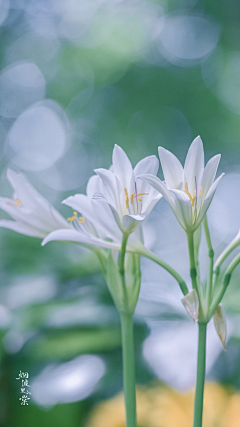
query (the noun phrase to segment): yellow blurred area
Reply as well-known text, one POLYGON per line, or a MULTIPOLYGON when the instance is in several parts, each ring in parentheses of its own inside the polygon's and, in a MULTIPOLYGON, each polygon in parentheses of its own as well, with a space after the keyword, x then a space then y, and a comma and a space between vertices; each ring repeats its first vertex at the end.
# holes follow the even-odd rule
MULTIPOLYGON (((137 387, 137 411, 138 427, 192 427, 193 417, 194 391, 180 393, 166 387, 158 386, 149 388, 143 387, 137 387)), ((237 393, 216 383, 207 383, 205 387, 204 399, 203 422, 203 427, 240 427, 240 393, 237 393)), ((113 398, 101 403, 91 412, 87 425, 87 427, 125 427, 125 422, 124 401, 123 394, 119 394, 113 398)))

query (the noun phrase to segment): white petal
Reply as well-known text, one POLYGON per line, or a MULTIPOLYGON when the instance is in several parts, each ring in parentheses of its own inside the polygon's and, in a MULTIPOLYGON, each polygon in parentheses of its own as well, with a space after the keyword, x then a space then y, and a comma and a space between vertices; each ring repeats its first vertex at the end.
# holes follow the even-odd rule
POLYGON ((104 195, 107 200, 115 209, 119 210, 118 201, 118 190, 115 175, 110 171, 106 169, 100 169, 102 168, 94 170, 94 172, 98 175, 99 175, 102 180, 103 184, 105 188, 105 193, 104 195))
POLYGON ((122 226, 122 231, 129 234, 133 232, 136 228, 144 223, 147 218, 147 214, 145 213, 138 215, 124 215, 122 219, 122 223, 121 228, 122 226))
POLYGON ((180 189, 182 186, 184 178, 184 173, 183 168, 177 157, 167 150, 162 147, 159 147, 158 150, 162 168, 167 187, 169 189, 180 189))
POLYGON ((51 228, 47 230, 50 232, 52 228, 59 227, 64 228, 69 227, 68 223, 58 211, 40 194, 37 191, 29 182, 26 177, 22 174, 18 174, 12 170, 8 169, 6 174, 8 179, 12 186, 15 192, 14 199, 19 199, 23 207, 31 210, 35 217, 42 221, 51 225, 51 228))
POLYGON ((147 182, 151 185, 169 202, 172 207, 173 205, 173 199, 172 195, 163 182, 157 177, 153 175, 149 174, 145 174, 143 175, 139 175, 138 178, 147 182))
POLYGON ((218 335, 223 345, 224 349, 225 349, 226 330, 226 322, 225 315, 222 304, 219 304, 214 314, 213 318, 215 327, 218 335))
POLYGON ((47 235, 47 237, 43 240, 42 245, 44 245, 49 242, 52 241, 59 241, 72 242, 95 247, 101 247, 119 250, 121 249, 121 245, 113 242, 105 241, 101 239, 99 239, 93 236, 91 238, 85 234, 75 230, 66 230, 60 229, 62 230, 58 230, 54 231, 47 235))
MULTIPOLYGON (((158 159, 154 154, 153 156, 149 156, 145 158, 138 162, 134 169, 134 172, 135 182, 139 174, 149 174, 156 175, 158 171, 159 163, 158 159)), ((137 192, 138 194, 145 193, 149 193, 151 188, 152 188, 146 181, 138 180, 137 183, 137 192)), ((143 197, 143 203, 144 204, 147 198, 143 197)), ((145 210, 143 206, 143 211, 145 210)))
POLYGON ((198 321, 199 309, 199 302, 197 293, 195 289, 193 289, 183 298, 181 300, 185 308, 188 313, 192 318, 196 323, 198 321))
POLYGON ((180 190, 169 190, 172 194, 174 200, 174 204, 172 208, 175 215, 182 227, 187 231, 193 230, 192 213, 192 205, 190 199, 187 195, 187 194, 180 190))
POLYGON ((203 218, 209 207, 215 192, 218 185, 221 179, 224 175, 224 173, 222 173, 220 177, 213 183, 208 192, 202 206, 198 219, 195 225, 195 229, 199 225, 203 218))
POLYGON ((99 175, 93 175, 89 180, 87 184, 86 193, 88 197, 92 198, 95 192, 96 193, 104 193, 104 189, 102 181, 99 175))
POLYGON ((100 200, 95 200, 91 199, 85 195, 81 194, 75 194, 77 195, 71 196, 62 202, 63 203, 71 207, 75 210, 82 214, 82 216, 92 222, 99 235, 104 238, 112 238, 117 241, 121 239, 121 233, 116 225, 111 209, 107 203, 104 203, 100 200))
POLYGON ((132 165, 128 157, 122 148, 115 144, 113 152, 112 158, 114 173, 118 179, 123 189, 126 188, 128 192, 130 195, 135 192, 134 183, 134 177, 132 165))
POLYGON ((203 199, 205 198, 207 193, 214 181, 219 163, 221 158, 221 155, 219 154, 210 159, 207 164, 204 170, 201 183, 202 188, 203 192, 203 199))
POLYGON ((204 153, 202 141, 199 135, 192 143, 189 148, 186 158, 184 167, 184 171, 188 185, 189 194, 193 194, 196 186, 195 181, 196 176, 197 187, 201 181, 204 169, 204 153))
POLYGON ((156 175, 158 171, 159 166, 159 162, 156 156, 154 155, 146 157, 145 158, 139 161, 136 165, 134 169, 134 173, 135 177, 136 177, 141 174, 151 174, 156 175))
POLYGON ((46 235, 46 233, 41 230, 35 229, 37 228, 32 227, 28 224, 24 224, 19 222, 8 220, 3 219, 1 220, 0 221, 0 227, 9 229, 21 234, 23 234, 32 237, 40 238, 44 238, 46 235))

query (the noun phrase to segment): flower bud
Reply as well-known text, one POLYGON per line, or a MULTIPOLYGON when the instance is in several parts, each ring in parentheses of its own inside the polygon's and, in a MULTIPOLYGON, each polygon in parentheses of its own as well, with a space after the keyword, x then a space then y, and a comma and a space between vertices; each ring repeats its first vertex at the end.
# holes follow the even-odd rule
POLYGON ((193 289, 181 300, 186 310, 190 316, 191 316, 195 323, 198 321, 199 309, 199 302, 197 293, 195 289, 193 289))
POLYGON ((217 307, 213 317, 215 327, 218 335, 222 343, 225 350, 226 350, 225 344, 226 334, 226 322, 224 310, 222 304, 219 304, 218 307, 217 307))

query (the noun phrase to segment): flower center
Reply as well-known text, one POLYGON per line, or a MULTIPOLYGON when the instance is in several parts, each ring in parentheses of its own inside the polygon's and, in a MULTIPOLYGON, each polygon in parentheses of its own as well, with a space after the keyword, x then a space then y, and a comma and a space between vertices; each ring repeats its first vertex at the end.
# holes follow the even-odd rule
MULTIPOLYGON (((184 192, 187 194, 191 201, 192 205, 193 208, 195 204, 196 201, 197 203, 197 185, 196 176, 195 178, 195 189, 193 193, 193 197, 190 193, 188 189, 188 184, 189 183, 185 182, 185 187, 184 192)), ((203 195, 203 193, 202 186, 200 186, 199 191, 201 198, 203 195)))
POLYGON ((77 217, 77 212, 75 211, 74 210, 73 215, 74 216, 67 218, 67 221, 72 222, 76 220, 78 223, 83 224, 85 222, 85 218, 80 216, 81 217, 77 217))
POLYGON ((129 215, 130 213, 131 206, 134 214, 138 213, 139 209, 139 204, 137 203, 142 201, 142 197, 141 196, 150 194, 148 193, 141 193, 137 194, 137 190, 136 183, 135 184, 135 193, 132 193, 129 198, 127 189, 125 187, 124 190, 125 194, 125 198, 126 208, 128 209, 129 215), (136 200, 136 204, 135 202, 136 200))

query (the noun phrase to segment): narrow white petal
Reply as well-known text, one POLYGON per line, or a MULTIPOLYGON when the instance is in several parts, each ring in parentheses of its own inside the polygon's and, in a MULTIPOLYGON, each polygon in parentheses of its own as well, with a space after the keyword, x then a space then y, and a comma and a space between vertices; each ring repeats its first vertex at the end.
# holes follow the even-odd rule
POLYGON ((188 313, 192 318, 196 323, 198 321, 199 309, 199 302, 197 293, 195 289, 193 289, 183 298, 181 300, 185 308, 188 313))
POLYGON ((221 155, 219 154, 210 159, 207 164, 204 170, 201 183, 203 194, 203 200, 208 192, 214 181, 219 163, 221 158, 221 155))
POLYGON ((19 173, 19 174, 9 169, 8 169, 6 175, 14 190, 14 200, 18 199, 23 207, 29 210, 33 213, 34 217, 40 221, 49 225, 48 232, 55 228, 59 227, 64 228, 68 227, 68 223, 58 211, 32 186, 24 175, 19 173))
MULTIPOLYGON (((134 169, 134 173, 135 181, 136 181, 137 176, 143 174, 149 174, 156 175, 158 171, 159 165, 159 161, 155 155, 151 156, 149 156, 145 158, 138 162, 134 169)), ((138 194, 145 193, 150 193, 150 189, 152 188, 146 181, 138 180, 137 181, 137 192, 138 194)), ((144 196, 143 201, 145 204, 146 199, 149 199, 149 197, 145 197, 144 196)), ((145 210, 143 206, 143 211, 145 210)))
POLYGON ((14 231, 15 232, 32 237, 40 238, 44 238, 46 235, 46 233, 45 232, 34 227, 32 227, 28 224, 24 224, 19 222, 8 220, 3 219, 1 220, 0 221, 0 227, 9 229, 14 231))
POLYGON ((113 249, 118 250, 120 250, 121 246, 121 245, 113 242, 105 241, 101 239, 99 239, 93 236, 91 238, 88 236, 78 231, 74 230, 61 230, 63 229, 54 231, 47 235, 47 237, 43 240, 42 244, 43 246, 47 243, 51 241, 57 241, 72 242, 95 247, 101 247, 113 249))
POLYGON ((157 177, 153 175, 149 174, 145 174, 143 175, 139 175, 138 178, 147 182, 151 185, 169 202, 172 207, 173 204, 173 199, 172 195, 163 182, 157 177))
POLYGON ((220 177, 213 183, 208 192, 202 206, 197 222, 195 225, 196 227, 194 228, 198 228, 197 227, 201 222, 211 203, 213 197, 217 187, 220 181, 224 175, 224 173, 222 173, 220 177))
POLYGON ((85 218, 91 221, 97 231, 98 235, 104 238, 114 238, 114 240, 120 241, 121 237, 121 233, 119 229, 116 225, 116 222, 113 216, 112 211, 108 204, 108 203, 97 200, 91 199, 87 196, 82 194, 75 194, 77 195, 71 196, 62 202, 63 203, 69 206, 74 210, 78 211, 85 218))
POLYGON ((201 182, 204 169, 204 153, 202 141, 199 135, 192 143, 189 148, 186 158, 184 167, 184 171, 188 185, 188 187, 190 194, 193 194, 195 189, 195 178, 196 176, 197 186, 201 182))
POLYGON ((113 152, 112 158, 114 173, 118 179, 122 188, 126 188, 130 195, 135 191, 134 184, 134 177, 132 165, 128 157, 122 148, 115 144, 113 152))
POLYGON ((89 180, 87 184, 86 193, 88 197, 92 198, 95 193, 103 193, 104 195, 104 187, 101 179, 100 176, 96 175, 93 175, 89 180))
POLYGON ((227 349, 225 348, 226 332, 226 322, 224 310, 222 304, 219 304, 214 314, 213 318, 215 327, 218 335, 223 345, 224 349, 227 349))
POLYGON ((187 231, 188 230, 193 230, 193 229, 192 206, 191 201, 187 194, 180 190, 169 190, 172 194, 174 202, 172 209, 181 226, 187 231))
POLYGON ((105 188, 105 192, 104 196, 113 207, 118 210, 119 209, 118 204, 118 190, 115 175, 110 171, 106 169, 100 169, 102 168, 94 170, 94 172, 98 175, 99 175, 102 180, 103 184, 105 188))
POLYGON ((167 150, 162 147, 159 147, 158 150, 162 168, 166 185, 168 189, 180 189, 182 186, 184 178, 184 173, 183 168, 177 157, 167 150))

